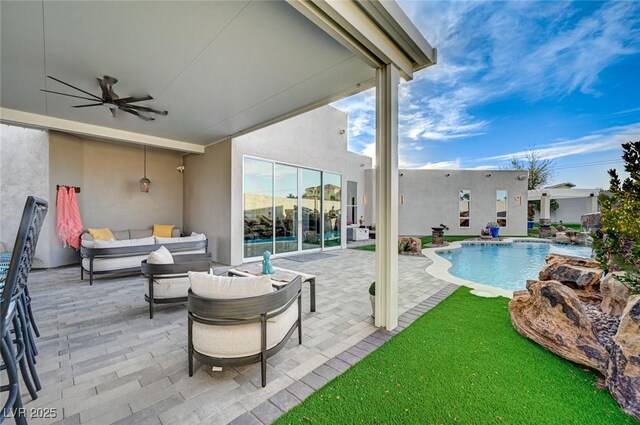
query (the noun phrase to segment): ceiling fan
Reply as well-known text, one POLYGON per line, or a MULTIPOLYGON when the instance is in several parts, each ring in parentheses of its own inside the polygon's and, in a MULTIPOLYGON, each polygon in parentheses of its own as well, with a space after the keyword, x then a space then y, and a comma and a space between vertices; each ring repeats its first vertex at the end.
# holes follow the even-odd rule
POLYGON ((116 110, 120 110, 134 115, 145 121, 152 121, 156 119, 148 114, 153 114, 167 116, 169 111, 157 110, 149 107, 136 105, 132 104, 135 103, 154 99, 151 95, 141 96, 133 96, 121 98, 113 91, 113 85, 117 83, 118 79, 106 75, 101 78, 97 78, 100 87, 102 91, 102 98, 51 76, 46 76, 48 78, 86 94, 91 97, 86 97, 42 89, 40 91, 56 94, 87 100, 96 103, 72 106, 75 108, 80 108, 98 106, 104 106, 110 109, 112 116, 116 117, 116 110))

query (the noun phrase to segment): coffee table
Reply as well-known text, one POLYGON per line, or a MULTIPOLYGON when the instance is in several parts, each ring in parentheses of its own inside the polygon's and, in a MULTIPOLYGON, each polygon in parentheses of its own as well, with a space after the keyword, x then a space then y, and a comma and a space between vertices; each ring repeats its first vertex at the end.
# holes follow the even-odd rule
MULTIPOLYGON (((300 276, 303 283, 308 282, 310 286, 310 312, 316 312, 316 276, 300 272, 277 267, 274 267, 276 273, 270 276, 272 285, 279 288, 284 286, 296 277, 300 276)), ((262 267, 261 263, 250 263, 230 269, 229 268, 228 273, 229 276, 239 276, 243 277, 258 276, 262 276, 262 267)))

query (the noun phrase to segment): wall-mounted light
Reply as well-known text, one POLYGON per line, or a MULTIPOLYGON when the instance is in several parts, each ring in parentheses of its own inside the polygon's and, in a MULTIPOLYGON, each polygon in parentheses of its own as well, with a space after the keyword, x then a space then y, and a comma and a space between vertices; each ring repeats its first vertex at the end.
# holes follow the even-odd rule
POLYGON ((450 173, 446 173, 445 175, 446 177, 450 177, 452 175, 450 173))
POLYGON ((339 134, 343 135, 343 133, 344 135, 346 131, 344 129, 340 129, 339 132, 339 134))
POLYGON ((176 167, 176 169, 180 174, 184 173, 185 168, 182 164, 181 166, 176 167))
POLYGON ((526 180, 528 177, 528 175, 526 175, 522 174, 518 176, 518 180, 526 180))
POLYGON ((491 177, 492 175, 493 174, 490 173, 486 174, 486 177, 491 177))
POLYGON ((363 205, 367 205, 367 197, 368 196, 364 195, 362 197, 362 203, 363 205))
POLYGON ((404 173, 401 172, 399 175, 400 177, 404 176, 404 173))
POLYGON ((400 195, 400 204, 403 205, 404 203, 404 195, 400 195))

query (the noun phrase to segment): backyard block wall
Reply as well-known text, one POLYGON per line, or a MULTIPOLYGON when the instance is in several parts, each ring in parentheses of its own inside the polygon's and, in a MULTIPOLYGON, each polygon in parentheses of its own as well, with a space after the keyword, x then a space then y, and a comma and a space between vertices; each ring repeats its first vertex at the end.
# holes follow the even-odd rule
MULTIPOLYGON (((436 170, 400 169, 399 194, 403 202, 399 206, 399 234, 404 235, 431 235, 431 228, 442 223, 451 228, 445 233, 451 235, 479 235, 481 228, 491 221, 496 221, 496 190, 504 190, 508 192, 507 203, 507 227, 500 230, 500 235, 513 236, 527 236, 527 179, 520 180, 521 171, 490 170, 436 170), (459 225, 459 191, 462 189, 470 190, 470 226, 466 228, 459 225)), ((370 204, 374 206, 375 172, 367 172, 370 204)), ((375 214, 374 208, 370 207, 370 214, 375 214)))

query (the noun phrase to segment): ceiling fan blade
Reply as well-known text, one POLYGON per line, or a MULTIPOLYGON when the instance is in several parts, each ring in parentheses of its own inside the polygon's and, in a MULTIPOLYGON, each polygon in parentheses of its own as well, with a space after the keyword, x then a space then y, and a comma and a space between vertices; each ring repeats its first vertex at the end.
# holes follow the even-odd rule
POLYGON ((155 118, 144 115, 133 109, 126 107, 120 107, 120 109, 137 116, 145 121, 151 121, 155 120, 155 118))
POLYGON ((114 119, 116 116, 116 109, 110 109, 111 114, 114 119))
POLYGON ((137 96, 139 97, 134 96, 118 99, 118 102, 127 103, 132 103, 149 100, 153 100, 153 97, 149 95, 145 95, 147 96, 137 96))
POLYGON ((102 103, 87 104, 85 105, 76 105, 72 107, 76 108, 92 107, 95 106, 101 106, 105 103, 100 102, 102 103))
POLYGON ((97 100, 102 101, 103 99, 91 93, 74 86, 67 83, 51 76, 47 76, 47 78, 49 78, 60 83, 77 90, 90 96, 96 99, 97 100))
POLYGON ((98 100, 102 101, 102 99, 95 99, 89 98, 73 95, 68 94, 60 92, 52 91, 43 89, 39 89, 44 92, 62 95, 70 97, 77 98, 90 101, 94 101, 98 100))
POLYGON ((168 111, 155 110, 155 109, 149 107, 134 105, 126 105, 127 108, 131 108, 136 109, 142 111, 149 112, 160 115, 166 116, 168 115, 168 111))

